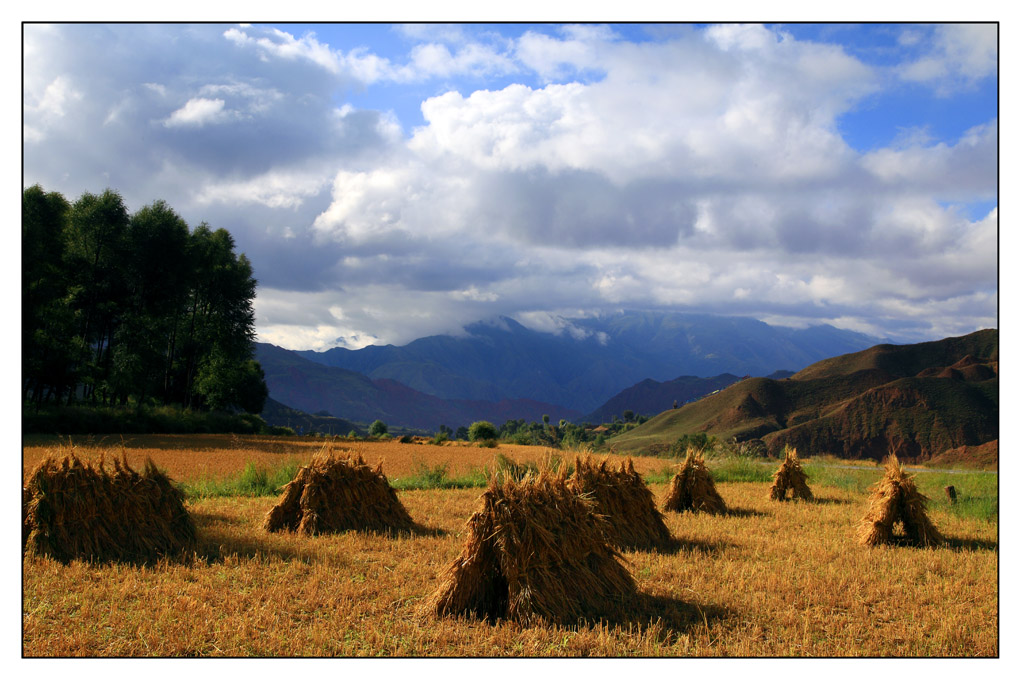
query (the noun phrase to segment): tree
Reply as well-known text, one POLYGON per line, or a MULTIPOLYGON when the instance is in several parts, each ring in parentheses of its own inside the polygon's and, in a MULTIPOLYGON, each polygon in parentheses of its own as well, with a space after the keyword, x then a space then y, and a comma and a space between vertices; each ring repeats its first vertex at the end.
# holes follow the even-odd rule
POLYGON ((142 400, 150 394, 165 403, 185 401, 176 379, 175 368, 178 362, 177 339, 185 312, 195 268, 189 257, 188 244, 190 236, 187 224, 164 201, 156 201, 136 212, 130 219, 127 239, 128 253, 126 264, 128 293, 128 302, 121 324, 129 326, 132 339, 130 349, 136 351, 140 372, 137 376, 141 381, 133 390, 142 400))
POLYGON ((368 433, 372 436, 377 437, 382 436, 388 433, 388 428, 386 424, 382 421, 377 419, 370 425, 368 433))
POLYGON ((68 402, 74 399, 77 384, 82 383, 84 397, 95 400, 95 387, 104 377, 112 356, 112 342, 126 302, 125 257, 127 248, 128 213, 120 194, 108 189, 98 196, 86 192, 71 206, 66 234, 63 265, 68 277, 68 300, 76 328, 68 402))
POLYGON ((623 412, 623 418, 624 422, 631 422, 634 418, 634 411, 628 409, 623 412))
POLYGON ((491 422, 485 421, 476 421, 469 426, 468 431, 468 439, 471 441, 482 441, 495 440, 498 436, 497 428, 491 422))
POLYGON ((52 395, 59 399, 70 378, 69 371, 72 353, 73 317, 66 302, 68 281, 63 262, 65 248, 64 241, 70 206, 60 193, 47 193, 37 184, 23 191, 22 223, 22 387, 24 400, 30 396, 37 406, 52 395))

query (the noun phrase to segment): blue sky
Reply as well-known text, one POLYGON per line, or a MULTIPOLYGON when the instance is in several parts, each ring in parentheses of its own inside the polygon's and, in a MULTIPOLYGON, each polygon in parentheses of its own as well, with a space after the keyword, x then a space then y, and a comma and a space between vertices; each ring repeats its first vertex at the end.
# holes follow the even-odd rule
POLYGON ((998 37, 995 25, 871 24, 453 24, 279 24, 31 25, 24 26, 23 181, 76 198, 84 191, 119 190, 132 210, 163 198, 189 222, 228 228, 253 262, 260 284, 256 306, 259 339, 295 349, 407 341, 504 314, 536 327, 564 328, 563 319, 627 309, 660 309, 754 316, 768 322, 800 326, 823 323, 905 341, 932 339, 998 325, 998 37))

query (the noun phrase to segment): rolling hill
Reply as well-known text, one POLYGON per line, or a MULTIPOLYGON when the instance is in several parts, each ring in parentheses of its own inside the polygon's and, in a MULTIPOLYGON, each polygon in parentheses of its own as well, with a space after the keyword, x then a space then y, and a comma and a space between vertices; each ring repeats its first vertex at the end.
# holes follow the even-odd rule
MULTIPOLYGON (((598 409, 580 419, 585 422, 598 423, 611 422, 614 416, 621 416, 625 411, 630 410, 639 415, 652 416, 670 407, 675 403, 679 406, 698 399, 744 379, 728 373, 708 378, 684 376, 664 382, 648 379, 642 381, 622 391, 610 399, 598 409)), ((768 377, 775 379, 781 379, 794 373, 787 371, 778 371, 768 377)))
POLYGON ((789 444, 806 454, 828 453, 847 458, 881 458, 892 450, 905 458, 925 459, 959 446, 976 446, 998 439, 998 331, 993 329, 978 331, 965 336, 911 345, 883 345, 814 363, 787 379, 750 378, 679 409, 666 411, 633 430, 612 439, 612 446, 619 452, 630 453, 669 445, 684 433, 704 432, 726 440, 762 439, 772 454, 789 444))
POLYGON ((755 319, 694 314, 631 311, 602 317, 557 319, 557 332, 542 332, 503 317, 468 326, 461 335, 424 337, 403 346, 370 346, 360 349, 334 348, 324 352, 306 351, 294 352, 310 361, 363 374, 369 378, 393 380, 425 394, 441 398, 493 401, 508 399, 534 399, 590 414, 619 392, 646 379, 670 380, 679 375, 709 377, 728 372, 737 375, 766 375, 780 369, 800 369, 821 359, 870 347, 879 340, 826 325, 800 329, 771 326, 755 319))

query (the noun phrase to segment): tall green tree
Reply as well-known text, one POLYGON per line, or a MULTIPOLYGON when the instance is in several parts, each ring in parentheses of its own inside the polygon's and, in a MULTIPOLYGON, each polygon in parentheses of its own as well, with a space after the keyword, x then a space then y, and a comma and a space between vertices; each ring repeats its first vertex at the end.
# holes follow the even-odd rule
POLYGON ((71 387, 68 394, 68 403, 74 399, 77 385, 82 383, 84 397, 95 400, 95 387, 105 376, 111 357, 111 345, 123 310, 126 305, 127 289, 124 264, 127 251, 128 212, 120 195, 115 191, 108 189, 99 195, 85 193, 71 206, 65 242, 64 264, 68 277, 68 300, 76 328, 71 387))
POLYGON ((70 380, 68 369, 72 348, 72 316, 66 302, 68 279, 63 263, 65 231, 67 227, 70 205, 60 193, 46 192, 37 184, 23 191, 22 216, 22 336, 23 398, 27 399, 30 394, 37 405, 46 397, 54 396, 58 399, 70 380))
POLYGON ((156 201, 131 216, 128 232, 126 270, 128 294, 120 331, 127 342, 117 342, 118 359, 116 368, 131 367, 128 372, 117 375, 117 386, 131 385, 131 391, 142 399, 151 396, 165 403, 183 400, 183 391, 176 391, 175 368, 177 336, 186 312, 195 267, 189 256, 189 232, 187 224, 164 201, 156 201))

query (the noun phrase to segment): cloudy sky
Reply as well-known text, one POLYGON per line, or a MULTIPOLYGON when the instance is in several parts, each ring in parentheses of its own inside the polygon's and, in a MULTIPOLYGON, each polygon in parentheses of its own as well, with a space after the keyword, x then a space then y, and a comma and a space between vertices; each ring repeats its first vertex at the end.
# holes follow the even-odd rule
POLYGON ((23 32, 23 181, 74 198, 110 187, 121 192, 131 211, 163 198, 189 222, 227 228, 252 261, 258 278, 257 329, 261 340, 296 349, 406 342, 497 315, 511 315, 535 327, 555 327, 555 319, 637 308, 739 314, 794 327, 823 323, 902 341, 935 339, 997 325, 998 34, 995 25, 832 25, 210 24, 28 25, 23 32))

